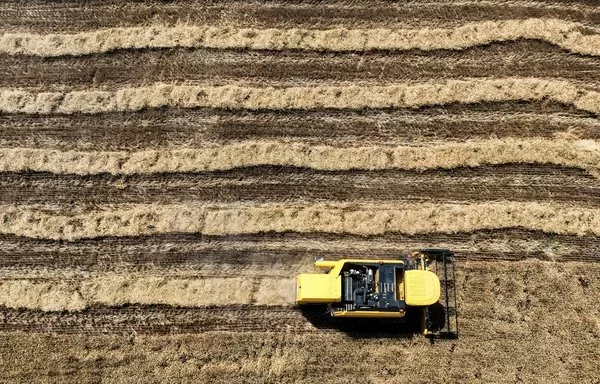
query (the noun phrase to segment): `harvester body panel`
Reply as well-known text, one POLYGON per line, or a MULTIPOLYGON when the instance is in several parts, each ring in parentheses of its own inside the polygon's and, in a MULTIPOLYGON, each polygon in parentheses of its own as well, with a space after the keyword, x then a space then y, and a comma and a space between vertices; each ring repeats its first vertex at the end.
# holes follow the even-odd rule
POLYGON ((433 272, 426 270, 409 270, 405 272, 404 277, 405 303, 409 306, 427 306, 438 302, 440 295, 440 282, 438 277, 433 272))
POLYGON ((439 300, 440 282, 436 275, 426 270, 417 270, 403 260, 379 260, 343 259, 338 261, 327 261, 321 260, 314 263, 317 268, 329 270, 327 273, 313 274, 300 274, 297 278, 297 286, 296 299, 297 304, 331 304, 331 312, 332 316, 357 317, 400 317, 404 316, 406 305, 417 306, 429 305, 439 300))
POLYGON ((315 267, 326 273, 304 273, 297 276, 296 283, 296 305, 316 304, 327 305, 329 314, 333 317, 348 318, 402 318, 409 312, 419 311, 422 315, 422 332, 427 335, 450 337, 457 337, 458 333, 455 287, 454 286, 454 262, 452 253, 444 249, 423 249, 414 253, 406 255, 400 260, 375 260, 361 259, 319 260, 315 262, 315 267), (436 327, 435 320, 440 308, 443 313, 442 326, 436 327), (439 330, 432 332, 432 327, 439 330))
POLYGON ((341 276, 337 276, 330 274, 299 274, 296 280, 296 300, 297 304, 303 304, 316 303, 323 304, 341 302, 341 276))

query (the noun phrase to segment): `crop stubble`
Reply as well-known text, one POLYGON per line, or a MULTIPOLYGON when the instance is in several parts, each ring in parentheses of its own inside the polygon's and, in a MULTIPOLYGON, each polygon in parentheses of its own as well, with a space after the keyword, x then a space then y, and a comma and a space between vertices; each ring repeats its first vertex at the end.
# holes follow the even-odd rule
POLYGON ((2 381, 167 381, 244 382, 345 381, 354 374, 369 382, 459 381, 508 382, 521 381, 592 382, 597 376, 599 275, 598 150, 598 24, 600 14, 591 2, 410 2, 399 4, 378 1, 292 2, 87 2, 84 8, 69 0, 5 2, 0 9, 4 24, 0 50, 0 214, 0 356, 2 381), (370 334, 365 327, 339 328, 290 307, 294 274, 310 270, 314 257, 394 258, 400 250, 434 245, 455 249, 459 263, 457 282, 462 334, 458 341, 429 345, 426 340, 396 333, 370 334), (93 33, 111 40, 87 40, 93 33), (193 29, 206 35, 182 36, 193 29))

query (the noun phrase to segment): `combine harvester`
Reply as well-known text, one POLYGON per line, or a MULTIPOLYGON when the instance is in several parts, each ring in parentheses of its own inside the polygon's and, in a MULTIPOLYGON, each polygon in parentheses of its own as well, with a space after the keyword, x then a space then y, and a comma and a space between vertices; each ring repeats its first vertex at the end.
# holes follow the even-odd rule
POLYGON ((408 313, 418 311, 421 318, 421 331, 429 337, 458 338, 456 295, 454 280, 454 257, 450 251, 443 249, 423 249, 399 260, 376 260, 344 259, 337 261, 318 260, 314 263, 317 268, 326 270, 326 273, 304 274, 298 275, 296 281, 296 305, 323 304, 327 305, 329 314, 336 318, 404 318, 408 313))

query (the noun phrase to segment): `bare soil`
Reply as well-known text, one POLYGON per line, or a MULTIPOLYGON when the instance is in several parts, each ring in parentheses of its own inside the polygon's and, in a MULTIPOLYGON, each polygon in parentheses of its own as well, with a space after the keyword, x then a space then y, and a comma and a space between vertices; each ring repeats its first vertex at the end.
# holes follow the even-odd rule
POLYGON ((597 178, 580 169, 547 165, 506 165, 440 170, 412 171, 395 169, 372 171, 359 170, 341 171, 322 171, 304 168, 264 166, 213 172, 118 175, 99 174, 86 176, 60 175, 49 173, 4 173, 0 181, 0 204, 28 204, 32 205, 76 203, 82 205, 121 203, 158 203, 169 204, 199 201, 228 203, 243 202, 297 202, 305 200, 325 202, 330 200, 353 202, 468 202, 503 200, 576 203, 586 206, 600 207, 600 188, 597 178))
POLYGON ((313 144, 325 144, 343 147, 359 144, 406 143, 420 143, 498 138, 559 137, 563 136, 585 139, 600 139, 600 124, 595 117, 571 107, 543 100, 517 103, 497 102, 465 105, 451 104, 440 107, 427 106, 417 110, 404 108, 351 111, 347 110, 275 111, 229 111, 221 109, 151 109, 135 112, 64 116, 59 114, 47 115, 10 114, 0 115, 0 142, 6 147, 58 148, 64 150, 123 150, 178 147, 199 148, 209 143, 222 144, 243 140, 292 140, 313 144))
POLYGON ((465 20, 478 21, 541 17, 580 22, 584 20, 592 24, 600 22, 600 13, 595 6, 594 0, 572 1, 553 1, 516 3, 507 1, 497 1, 486 3, 475 1, 430 2, 412 1, 401 3, 391 3, 380 0, 340 0, 324 2, 319 0, 299 1, 253 1, 249 2, 237 0, 217 1, 176 1, 167 3, 160 1, 132 1, 125 3, 118 0, 88 2, 83 9, 76 0, 29 1, 24 4, 18 0, 10 0, 2 8, 2 17, 9 30, 41 33, 74 32, 113 27, 128 27, 155 23, 172 25, 182 21, 198 24, 211 24, 247 27, 286 27, 327 28, 343 26, 378 27, 405 25, 417 27, 424 26, 452 26, 464 24, 465 20))

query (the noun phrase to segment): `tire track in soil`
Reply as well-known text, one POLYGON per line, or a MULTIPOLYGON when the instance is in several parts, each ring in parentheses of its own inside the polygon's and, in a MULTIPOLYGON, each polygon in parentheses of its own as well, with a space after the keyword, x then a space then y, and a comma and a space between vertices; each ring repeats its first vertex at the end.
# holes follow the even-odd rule
POLYGON ((600 206, 600 187, 595 177, 580 169, 554 166, 518 164, 514 165, 506 165, 446 170, 412 171, 393 170, 371 171, 320 171, 309 169, 267 166, 211 172, 114 176, 105 174, 88 176, 60 175, 45 173, 3 173, 0 179, 0 204, 63 204, 90 205, 115 203, 146 203, 219 202, 225 203, 242 202, 320 201, 447 202, 467 202, 503 200, 522 201, 575 202, 584 206, 600 206))
POLYGON ((537 77, 558 78, 581 81, 590 86, 600 75, 600 61, 592 57, 576 56, 543 42, 527 40, 492 44, 484 47, 473 47, 458 51, 420 51, 347 53, 275 51, 220 50, 202 49, 197 50, 177 49, 138 51, 120 51, 88 57, 62 57, 51 59, 32 56, 23 57, 0 54, 0 87, 9 87, 47 90, 67 88, 84 90, 88 86, 114 87, 119 85, 138 86, 162 82, 171 83, 197 81, 218 84, 230 81, 252 85, 289 86, 314 83, 383 83, 411 80, 473 78, 480 77, 537 77))
POLYGON ((219 236, 208 236, 196 234, 168 234, 140 237, 86 239, 73 243, 25 238, 12 235, 0 235, 0 267, 5 273, 21 271, 24 276, 36 269, 45 270, 74 269, 83 272, 121 271, 125 270, 143 272, 153 271, 184 270, 201 275, 212 276, 244 271, 255 274, 263 268, 274 277, 282 277, 290 267, 298 268, 304 265, 309 270, 315 257, 322 257, 326 259, 361 258, 394 259, 399 257, 403 251, 432 247, 445 247, 453 250, 459 262, 474 261, 517 261, 529 259, 549 260, 562 262, 573 261, 600 262, 600 238, 593 236, 557 235, 519 229, 503 229, 450 234, 442 233, 409 235, 393 234, 370 236, 324 234, 274 233, 219 236))
POLYGON ((132 112, 98 114, 94 116, 80 115, 34 115, 16 114, 0 115, 0 144, 4 146, 88 150, 125 150, 168 147, 201 147, 209 143, 225 143, 242 140, 260 140, 293 139, 308 143, 347 146, 363 143, 392 143, 413 142, 418 143, 499 137, 527 138, 532 136, 548 138, 568 134, 583 139, 600 139, 600 123, 588 114, 567 106, 548 101, 481 103, 468 105, 452 104, 440 107, 426 106, 417 110, 405 108, 352 111, 326 110, 302 111, 231 111, 216 109, 161 109, 132 112))
POLYGON ((311 333, 317 331, 306 319, 299 310, 289 307, 246 305, 226 305, 214 307, 181 308, 156 305, 132 305, 123 307, 97 307, 75 312, 47 312, 36 310, 17 310, 0 307, 0 331, 49 332, 83 334, 127 333, 146 334, 171 334, 219 331, 238 332, 254 332, 268 330, 272 332, 290 332, 311 333))
POLYGON ((326 28, 351 25, 357 27, 382 27, 399 24, 416 27, 423 26, 437 26, 442 27, 461 25, 464 21, 507 20, 518 15, 523 18, 556 18, 572 21, 585 21, 591 24, 600 23, 600 13, 594 6, 593 0, 576 4, 553 3, 541 8, 539 2, 511 3, 480 3, 472 1, 448 2, 440 1, 423 4, 413 3, 391 3, 383 1, 330 1, 325 4, 318 1, 284 1, 270 2, 258 1, 246 2, 232 1, 208 2, 204 1, 176 2, 169 4, 148 1, 129 4, 116 0, 87 2, 85 8, 75 1, 29 1, 25 3, 15 0, 5 2, 0 13, 5 30, 45 33, 58 32, 73 32, 94 29, 143 25, 149 20, 160 24, 175 25, 183 19, 188 23, 229 25, 237 27, 275 27, 284 28, 290 25, 309 28, 326 28), (52 22, 47 22, 50 14, 52 22))

